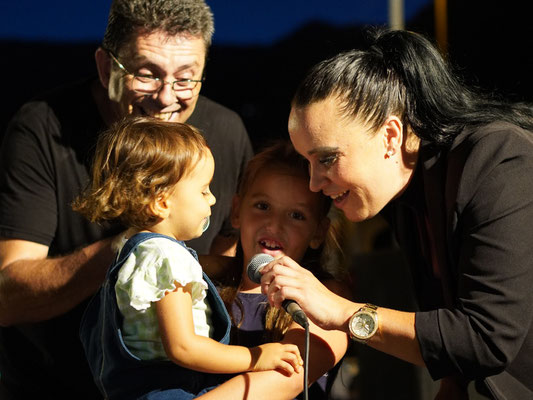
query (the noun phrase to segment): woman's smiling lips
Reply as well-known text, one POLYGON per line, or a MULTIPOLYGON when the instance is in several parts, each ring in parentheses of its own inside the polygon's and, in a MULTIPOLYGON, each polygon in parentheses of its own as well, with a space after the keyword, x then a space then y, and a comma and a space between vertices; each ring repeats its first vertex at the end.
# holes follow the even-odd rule
POLYGON ((339 204, 349 195, 350 191, 348 190, 338 194, 328 196, 335 202, 335 204, 339 204))

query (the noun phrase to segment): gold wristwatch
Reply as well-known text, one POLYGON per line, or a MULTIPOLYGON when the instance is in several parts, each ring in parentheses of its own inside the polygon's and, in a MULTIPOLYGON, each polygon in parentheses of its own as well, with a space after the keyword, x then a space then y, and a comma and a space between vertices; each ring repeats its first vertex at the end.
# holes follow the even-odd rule
POLYGON ((353 314, 349 321, 349 330, 351 339, 364 344, 378 331, 378 321, 377 306, 370 304, 366 304, 353 314))

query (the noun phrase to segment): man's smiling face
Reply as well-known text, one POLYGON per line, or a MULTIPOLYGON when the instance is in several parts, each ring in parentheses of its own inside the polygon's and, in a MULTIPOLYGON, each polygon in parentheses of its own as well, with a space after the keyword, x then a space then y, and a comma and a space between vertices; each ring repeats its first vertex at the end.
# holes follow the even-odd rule
POLYGON ((165 33, 159 31, 147 34, 139 34, 132 43, 120 50, 116 57, 126 69, 129 74, 114 63, 111 69, 107 86, 109 98, 112 103, 113 113, 117 119, 121 118, 127 115, 146 115, 169 121, 180 122, 186 122, 194 110, 202 83, 197 84, 193 89, 175 91, 172 86, 173 81, 184 79, 201 80, 205 64, 206 52, 205 44, 202 37, 179 34, 175 36, 169 36, 165 33), (134 91, 133 74, 148 77, 157 78, 165 82, 159 91, 148 95, 134 91))

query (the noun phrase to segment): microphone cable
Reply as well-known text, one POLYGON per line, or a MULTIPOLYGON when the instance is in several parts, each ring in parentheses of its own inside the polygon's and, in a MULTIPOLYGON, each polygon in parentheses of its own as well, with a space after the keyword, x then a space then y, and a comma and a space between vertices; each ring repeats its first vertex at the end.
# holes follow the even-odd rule
POLYGON ((304 388, 303 392, 304 396, 304 400, 308 400, 308 375, 309 353, 309 344, 310 340, 309 323, 306 321, 304 328, 305 330, 305 340, 304 363, 304 374, 303 378, 304 384, 304 388))
MULTIPOLYGON (((304 400, 308 400, 308 375, 309 353, 309 344, 310 340, 309 323, 305 314, 298 305, 297 303, 291 300, 285 300, 283 306, 286 312, 290 314, 295 322, 304 328, 305 331, 304 372, 303 380, 304 386, 303 390, 304 400)), ((247 267, 247 273, 250 280, 258 284, 261 284, 261 270, 265 265, 274 260, 274 257, 269 254, 259 253, 252 257, 247 267)))

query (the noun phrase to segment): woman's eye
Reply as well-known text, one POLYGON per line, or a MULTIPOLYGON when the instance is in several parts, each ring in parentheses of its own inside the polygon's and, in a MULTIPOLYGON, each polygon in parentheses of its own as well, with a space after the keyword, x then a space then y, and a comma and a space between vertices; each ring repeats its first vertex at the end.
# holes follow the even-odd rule
POLYGON ((337 161, 338 157, 337 155, 328 155, 330 156, 325 156, 319 159, 319 163, 325 166, 330 166, 334 164, 337 161))

